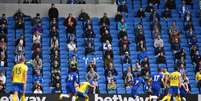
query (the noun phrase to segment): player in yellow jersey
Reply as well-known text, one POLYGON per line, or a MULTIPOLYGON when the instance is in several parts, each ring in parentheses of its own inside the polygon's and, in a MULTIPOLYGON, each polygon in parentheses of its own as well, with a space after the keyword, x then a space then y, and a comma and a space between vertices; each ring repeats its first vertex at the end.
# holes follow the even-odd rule
POLYGON ((169 84, 170 82, 169 86, 170 86, 168 95, 164 97, 161 101, 170 101, 172 96, 176 96, 176 101, 181 101, 180 94, 181 80, 181 74, 182 73, 178 72, 178 68, 175 68, 175 71, 170 74, 169 77, 169 84))
POLYGON ((78 99, 80 97, 84 97, 85 99, 85 101, 88 101, 89 99, 88 94, 87 96, 87 91, 89 88, 93 88, 94 89, 95 88, 93 84, 93 81, 89 81, 91 82, 81 82, 79 86, 76 88, 77 92, 76 96, 77 94, 77 98, 75 99, 78 99))
POLYGON ((12 95, 13 97, 12 101, 18 101, 18 93, 21 93, 22 95, 22 101, 25 100, 25 94, 26 86, 27 78, 27 74, 28 68, 25 63, 25 59, 23 58, 21 58, 19 62, 18 64, 17 62, 16 66, 15 64, 12 70, 12 79, 14 94, 12 95))

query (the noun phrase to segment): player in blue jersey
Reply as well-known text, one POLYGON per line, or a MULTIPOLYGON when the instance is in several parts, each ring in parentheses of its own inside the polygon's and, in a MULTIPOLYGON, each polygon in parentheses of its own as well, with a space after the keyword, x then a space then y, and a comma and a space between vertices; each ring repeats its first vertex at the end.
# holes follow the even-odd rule
POLYGON ((137 77, 134 78, 132 88, 132 92, 131 92, 134 97, 137 97, 135 96, 139 95, 139 90, 138 92, 139 88, 139 87, 143 86, 144 88, 145 82, 144 80, 141 76, 140 78, 140 74, 137 74, 137 77))
MULTIPOLYGON (((78 74, 75 72, 73 72, 68 75, 66 84, 67 94, 62 94, 60 95, 60 99, 64 98, 62 97, 67 97, 68 98, 73 97, 76 93, 76 87, 79 86, 78 74)), ((76 98, 71 98, 74 99, 76 98)))
POLYGON ((160 94, 162 86, 162 82, 163 76, 162 71, 159 67, 158 71, 159 72, 153 75, 152 76, 152 91, 153 95, 158 96, 160 96, 160 94))

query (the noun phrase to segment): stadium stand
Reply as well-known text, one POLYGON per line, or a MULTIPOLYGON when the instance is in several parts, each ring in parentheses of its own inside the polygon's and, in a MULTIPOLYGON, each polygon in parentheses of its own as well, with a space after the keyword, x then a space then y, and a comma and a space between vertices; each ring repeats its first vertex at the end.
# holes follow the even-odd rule
MULTIPOLYGON (((193 8, 189 5, 184 5, 188 8, 184 16, 179 8, 183 5, 181 0, 175 0, 176 8, 171 10, 171 17, 166 18, 159 16, 164 10, 165 2, 162 0, 161 1, 159 6, 153 5, 147 8, 148 3, 143 0, 134 0, 134 4, 129 0, 118 3, 119 7, 118 11, 122 13, 124 21, 115 21, 115 17, 109 18, 111 24, 104 25, 99 23, 100 19, 96 17, 91 18, 86 21, 81 21, 77 16, 76 21, 76 31, 69 34, 64 25, 65 17, 59 17, 53 20, 48 17, 42 17, 41 19, 42 31, 40 33, 41 38, 39 51, 31 47, 35 42, 32 38, 34 33, 33 29, 37 26, 32 24, 30 17, 23 16, 24 26, 24 36, 21 37, 22 31, 18 29, 15 29, 15 20, 12 16, 7 18, 8 21, 7 30, 7 66, 2 66, 7 69, 5 73, 6 77, 5 91, 9 93, 12 89, 11 74, 12 67, 16 59, 15 58, 15 41, 21 38, 24 42, 24 55, 27 61, 35 59, 34 51, 37 51, 42 63, 40 79, 41 80, 40 84, 42 87, 44 93, 66 93, 66 79, 69 72, 76 72, 79 76, 79 81, 85 81, 85 77, 88 72, 87 68, 90 64, 94 65, 95 71, 98 75, 99 78, 93 79, 97 84, 98 92, 112 94, 131 94, 131 88, 127 85, 125 85, 124 76, 129 70, 130 67, 134 74, 141 73, 148 83, 151 75, 157 72, 157 68, 167 68, 168 72, 172 72, 175 66, 179 68, 182 73, 188 76, 192 95, 200 93, 197 87, 197 82, 194 75, 199 71, 201 62, 196 60, 200 59, 199 50, 201 46, 201 35, 199 31, 201 30, 198 16, 199 10, 199 0, 193 0, 193 8), (74 34, 75 39, 73 40, 76 44, 77 50, 73 51, 70 51, 67 46, 70 34, 74 34), (154 44, 154 40, 158 38, 159 35, 162 41, 163 39, 163 44, 158 53, 158 51, 154 44), (108 48, 104 51, 103 45, 108 42, 102 40, 106 32, 108 35, 108 39, 112 49, 108 48), (135 16, 139 8, 146 8, 145 17, 139 17, 135 16), (95 35, 92 36, 84 34, 91 34, 91 32, 87 33, 84 24, 90 25, 95 35), (85 54, 86 49, 85 45, 89 42, 95 50, 85 54), (52 40, 54 36, 59 43, 54 47, 52 40), (55 27, 57 31, 55 35, 53 35, 53 27, 55 27), (113 81, 114 84, 112 88, 107 85, 113 81), (149 9, 157 9, 154 11, 150 10, 153 14, 148 13, 149 9), (176 29, 171 26, 175 21, 176 29), (51 51, 52 48, 57 48, 57 53, 55 51, 51 51), (192 47, 197 47, 197 51, 193 51, 192 47), (75 67, 72 67, 71 62, 75 62, 75 67), (55 89, 58 83, 61 87, 55 89), (107 75, 113 75, 112 79, 107 75), (154 28, 155 23, 157 27, 161 28, 154 28), (163 57, 164 61, 157 61, 162 59, 163 57), (72 60, 73 56, 77 59, 72 60), (125 33, 121 31, 125 29, 125 33), (164 57, 160 55, 164 53, 164 57), (180 34, 175 34, 176 31, 180 34), (191 15, 185 15, 189 13, 191 15), (155 19, 159 19, 156 22, 155 19), (102 28, 105 30, 102 32, 102 28)), ((38 74, 35 74, 36 70, 29 64, 28 80, 27 87, 27 93, 33 93, 32 87, 36 84, 35 77, 38 74)), ((141 94, 145 93, 141 86, 139 91, 141 94)))

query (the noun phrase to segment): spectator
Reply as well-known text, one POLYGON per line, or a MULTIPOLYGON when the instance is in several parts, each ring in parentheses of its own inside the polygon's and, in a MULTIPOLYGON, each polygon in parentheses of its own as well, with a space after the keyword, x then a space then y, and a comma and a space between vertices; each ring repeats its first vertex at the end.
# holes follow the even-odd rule
POLYGON ((62 92, 60 83, 56 83, 56 87, 53 89, 53 93, 57 94, 61 94, 62 92))
POLYGON ((197 86, 200 94, 201 92, 201 69, 197 72, 196 73, 196 77, 195 78, 197 82, 197 86))
POLYGON ((56 26, 54 27, 58 28, 58 26, 57 19, 55 18, 53 18, 51 19, 49 25, 50 23, 50 27, 56 26))
POLYGON ((39 43, 40 45, 41 39, 41 33, 38 31, 37 31, 33 33, 33 43, 39 43))
POLYGON ((118 74, 116 70, 113 66, 113 63, 111 63, 110 62, 109 67, 106 67, 105 72, 105 76, 109 76, 109 72, 113 73, 112 74, 112 75, 117 76, 118 74))
POLYGON ((39 47, 35 48, 33 48, 33 50, 32 57, 35 58, 38 54, 40 57, 41 53, 41 48, 39 47))
POLYGON ((113 61, 113 60, 111 56, 112 55, 106 55, 104 59, 104 63, 105 67, 109 67, 110 63, 114 62, 113 61))
POLYGON ((38 25, 33 26, 32 31, 32 33, 35 33, 37 31, 40 33, 44 32, 43 31, 43 29, 41 23, 36 24, 38 25))
POLYGON ((85 55, 87 55, 95 51, 95 47, 94 46, 91 42, 87 42, 85 48, 85 55))
POLYGON ((115 90, 116 88, 116 81, 114 75, 113 76, 111 72, 110 71, 107 77, 107 86, 108 90, 115 90))
POLYGON ((145 12, 142 7, 137 11, 137 13, 136 17, 143 18, 145 17, 145 12))
POLYGON ((78 62, 76 56, 73 56, 71 60, 69 60, 70 70, 72 72, 76 72, 78 69, 78 62))
POLYGON ((130 67, 129 66, 127 73, 126 73, 124 81, 126 88, 131 88, 132 86, 133 79, 133 75, 130 67))
POLYGON ((6 93, 5 90, 5 86, 1 80, 0 81, 0 94, 5 94, 6 93))
POLYGON ((87 71, 88 72, 92 67, 95 72, 96 70, 96 61, 94 60, 92 61, 88 64, 87 71))
POLYGON ((151 13, 156 9, 154 8, 152 3, 149 3, 145 10, 146 12, 151 13))
POLYGON ((41 70, 42 68, 42 60, 39 56, 38 54, 34 59, 33 62, 33 66, 35 70, 41 70))
POLYGON ((39 24, 40 22, 41 24, 41 20, 39 12, 38 14, 37 12, 36 17, 35 16, 32 20, 32 25, 35 26, 39 24))
POLYGON ((143 60, 142 60, 140 64, 141 64, 141 67, 147 67, 145 66, 146 64, 149 68, 149 59, 146 55, 143 60))
POLYGON ((122 56, 122 62, 123 64, 127 64, 131 63, 131 57, 130 57, 128 52, 124 52, 126 53, 122 56))
POLYGON ((103 25, 104 22, 108 27, 110 25, 110 21, 107 15, 107 13, 104 13, 104 16, 101 18, 99 23, 101 24, 99 25, 103 25))
POLYGON ((161 51, 163 51, 164 43, 162 39, 161 39, 159 35, 158 38, 154 39, 154 43, 155 53, 157 54, 161 51))
POLYGON ((71 12, 68 17, 65 19, 64 24, 66 28, 67 33, 70 34, 75 34, 76 30, 76 19, 72 16, 71 12))
POLYGON ((23 17, 25 16, 24 13, 23 14, 19 8, 18 11, 14 14, 15 24, 15 30, 18 29, 22 29, 24 32, 24 21, 23 17))
POLYGON ((108 41, 110 40, 106 40, 105 44, 104 42, 103 45, 103 50, 105 51, 109 49, 110 48, 112 48, 112 46, 110 42, 108 41))
POLYGON ((24 54, 24 40, 23 39, 19 39, 18 43, 16 47, 15 53, 18 55, 20 54, 24 54))
POLYGON ((129 48, 128 45, 124 44, 122 44, 124 45, 120 47, 120 55, 123 55, 127 52, 129 52, 129 48))
POLYGON ((171 17, 171 10, 168 8, 166 8, 162 13, 162 17, 165 19, 167 19, 171 17))
POLYGON ((56 87, 58 83, 61 84, 61 79, 60 75, 54 75, 56 76, 52 76, 52 87, 56 87))
POLYGON ((82 21, 86 21, 90 19, 90 17, 82 8, 80 15, 79 16, 79 20, 82 21))
POLYGON ((51 4, 51 7, 48 12, 48 15, 51 20, 54 18, 56 18, 57 19, 59 15, 58 9, 55 7, 55 4, 51 4))
POLYGON ((193 45, 190 50, 190 53, 191 59, 193 63, 197 63, 199 59, 200 55, 199 57, 199 51, 197 47, 198 46, 193 45))
POLYGON ((176 8, 175 0, 165 0, 165 8, 174 9, 176 8))
POLYGON ((118 22, 118 31, 121 31, 123 29, 127 30, 127 24, 125 23, 125 19, 123 18, 122 17, 121 22, 118 22))
POLYGON ((111 35, 107 29, 103 34, 102 32, 101 38, 101 42, 104 43, 108 40, 111 44, 112 40, 112 39, 111 35))
POLYGON ((33 79, 33 82, 37 82, 42 83, 43 79, 42 74, 41 76, 41 71, 35 71, 33 79))
POLYGON ((111 58, 113 58, 113 53, 112 48, 108 48, 106 51, 105 49, 104 56, 110 55, 111 58))
POLYGON ((7 25, 8 22, 5 14, 2 14, 2 16, 0 20, 0 25, 4 25, 2 24, 7 25))
POLYGON ((41 87, 43 86, 40 85, 36 85, 36 87, 33 92, 35 94, 42 94, 43 92, 41 87))
POLYGON ((125 36, 121 38, 120 41, 120 46, 126 45, 128 48, 129 42, 128 38, 129 37, 125 36))
POLYGON ((86 78, 87 81, 92 81, 90 80, 94 81, 97 81, 99 78, 99 74, 98 73, 94 71, 94 68, 90 68, 89 72, 87 73, 85 78, 86 78))
POLYGON ((123 17, 121 13, 119 12, 118 11, 115 17, 115 20, 116 22, 120 22, 121 20, 122 18, 123 20, 123 17))
POLYGON ((93 30, 91 25, 88 25, 84 34, 86 35, 84 35, 86 39, 87 38, 94 38, 95 36, 95 34, 93 30))
POLYGON ((6 82, 6 76, 2 73, 4 72, 0 72, 0 81, 2 81, 3 86, 6 82))
POLYGON ((33 93, 37 88, 41 88, 40 89, 43 93, 43 88, 41 84, 37 81, 36 81, 33 86, 32 89, 33 93))
POLYGON ((126 29, 123 28, 119 33, 118 35, 119 39, 123 38, 124 36, 128 36, 127 35, 126 29))
POLYGON ((57 49, 59 44, 58 41, 57 37, 55 36, 54 35, 52 39, 51 37, 51 49, 57 49))
POLYGON ((166 59, 163 52, 159 52, 161 53, 158 53, 156 61, 157 64, 165 64, 166 63, 166 59))
POLYGON ((7 25, 3 24, 1 25, 0 26, 0 33, 7 34, 8 30, 7 25))
POLYGON ((70 41, 67 45, 69 51, 77 51, 76 43, 74 41, 70 41))
POLYGON ((184 63, 185 62, 186 54, 184 49, 183 48, 179 50, 181 51, 178 51, 175 55, 176 61, 178 61, 182 63, 184 63))

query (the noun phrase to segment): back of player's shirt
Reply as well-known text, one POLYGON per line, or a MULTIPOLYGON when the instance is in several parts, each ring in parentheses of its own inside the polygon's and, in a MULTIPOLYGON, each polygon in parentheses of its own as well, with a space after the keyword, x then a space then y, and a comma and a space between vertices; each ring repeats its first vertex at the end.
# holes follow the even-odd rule
POLYGON ((162 77, 163 79, 163 75, 159 73, 155 74, 152 76, 152 85, 155 86, 160 87, 162 82, 161 81, 162 77))
POLYGON ((141 86, 141 84, 145 84, 145 82, 143 78, 137 77, 138 78, 134 78, 133 87, 137 87, 137 88, 141 86))
POLYGON ((28 70, 27 66, 24 64, 16 64, 13 68, 12 73, 13 79, 13 83, 26 83, 25 76, 25 75, 28 70))
POLYGON ((67 84, 70 84, 74 85, 74 83, 78 83, 78 75, 75 73, 70 73, 67 78, 67 84))
POLYGON ((178 87, 180 85, 180 81, 181 73, 177 72, 172 72, 174 73, 171 73, 169 78, 170 82, 170 86, 174 86, 178 87))

